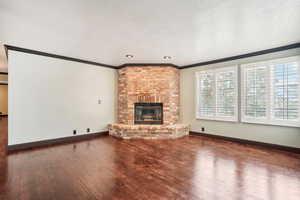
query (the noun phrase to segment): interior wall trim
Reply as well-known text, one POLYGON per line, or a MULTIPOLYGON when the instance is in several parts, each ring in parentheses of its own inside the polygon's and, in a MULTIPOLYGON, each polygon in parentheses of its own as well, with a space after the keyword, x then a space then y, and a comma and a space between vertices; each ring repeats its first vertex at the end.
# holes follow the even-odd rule
POLYGON ((278 52, 282 51, 296 48, 300 48, 300 42, 298 43, 296 43, 288 45, 278 47, 269 49, 263 50, 258 51, 245 54, 238 55, 234 56, 217 59, 209 61, 201 62, 189 65, 181 66, 180 69, 183 69, 195 67, 207 65, 219 63, 226 62, 234 60, 240 59, 257 56, 266 54, 278 52))
POLYGON ((4 45, 7 50, 7 54, 8 54, 8 50, 16 51, 31 54, 38 55, 42 56, 55 58, 60 59, 77 62, 87 64, 93 65, 110 68, 115 69, 119 68, 116 66, 106 64, 90 61, 77 58, 69 57, 56 54, 49 53, 35 50, 23 48, 15 46, 8 45, 4 45))
POLYGON ((217 135, 200 132, 190 131, 190 135, 199 136, 203 136, 212 138, 222 140, 239 143, 247 145, 250 145, 262 147, 272 149, 276 149, 278 150, 291 152, 300 154, 300 148, 286 146, 275 144, 261 142, 249 140, 237 138, 230 137, 217 135))
POLYGON ((121 65, 117 68, 120 69, 126 67, 133 67, 140 66, 147 67, 160 66, 173 67, 177 69, 180 69, 180 67, 174 64, 170 63, 126 63, 121 65))
POLYGON ((34 142, 20 144, 12 145, 8 145, 7 149, 8 153, 12 153, 16 151, 26 150, 36 148, 44 147, 48 147, 54 145, 64 144, 76 142, 80 141, 85 140, 91 139, 96 137, 108 135, 108 131, 103 131, 105 132, 100 132, 83 135, 73 136, 46 140, 34 142))
POLYGON ((246 58, 272 53, 283 51, 296 48, 300 48, 300 42, 296 43, 295 43, 283 46, 267 49, 239 55, 222 58, 193 64, 188 65, 180 66, 170 63, 126 63, 119 66, 115 66, 96 62, 70 57, 40 51, 19 47, 5 44, 4 47, 5 47, 7 58, 8 56, 8 50, 18 51, 21 52, 31 54, 39 55, 49 57, 66 60, 83 63, 93 65, 111 68, 114 69, 120 69, 124 67, 131 66, 170 66, 174 67, 178 69, 183 69, 201 66, 219 63, 246 58))

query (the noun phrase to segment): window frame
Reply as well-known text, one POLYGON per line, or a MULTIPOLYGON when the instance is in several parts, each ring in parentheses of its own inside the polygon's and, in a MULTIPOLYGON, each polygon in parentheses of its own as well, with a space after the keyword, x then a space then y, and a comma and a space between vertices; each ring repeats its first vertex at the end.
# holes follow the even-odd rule
POLYGON ((298 63, 298 77, 300 77, 300 56, 291 56, 293 57, 288 57, 259 62, 244 64, 241 65, 241 100, 240 98, 241 104, 241 111, 240 109, 241 117, 241 123, 251 123, 269 125, 287 126, 294 127, 300 127, 300 81, 299 79, 298 94, 299 103, 298 108, 298 120, 285 120, 275 119, 272 114, 272 110, 274 103, 274 86, 272 82, 274 80, 274 76, 272 72, 275 65, 282 64, 292 63, 294 62, 298 63), (266 110, 266 117, 261 119, 248 117, 245 114, 245 109, 246 99, 245 95, 246 91, 246 78, 245 74, 247 69, 252 68, 261 67, 266 66, 267 75, 266 80, 266 89, 267 93, 266 95, 267 99, 266 110))
MULTIPOLYGON (((292 63, 296 62, 298 66, 298 78, 299 76, 298 85, 298 119, 296 120, 285 120, 275 119, 271 112, 272 111, 270 108, 270 123, 273 125, 287 126, 300 127, 300 56, 292 56, 294 57, 289 57, 278 59, 270 60, 270 81, 274 80, 274 75, 272 72, 272 67, 279 64, 285 64, 292 63)), ((274 85, 272 84, 270 84, 270 107, 273 108, 274 100, 274 93, 273 88, 274 90, 274 85)))
POLYGON ((238 122, 239 113, 238 106, 239 108, 239 103, 238 94, 239 96, 238 79, 239 76, 238 71, 238 67, 239 66, 235 65, 234 66, 230 66, 219 68, 202 70, 195 72, 196 90, 196 109, 195 111, 196 119, 205 120, 225 121, 232 122, 238 122), (229 117, 223 116, 217 116, 217 104, 218 98, 217 91, 217 74, 220 73, 225 72, 228 71, 234 71, 234 100, 234 115, 229 117), (215 104, 214 111, 214 116, 201 116, 199 111, 200 103, 199 105, 200 96, 199 91, 200 93, 200 86, 199 75, 203 74, 206 73, 213 73, 214 75, 214 106, 215 104))
MULTIPOLYGON (((266 117, 260 118, 255 118, 249 117, 245 115, 246 99, 246 93, 247 87, 246 80, 246 75, 247 69, 260 68, 265 67, 266 69, 266 73, 269 74, 269 73, 268 67, 266 65, 268 64, 265 62, 257 62, 255 63, 243 64, 239 67, 241 67, 241 83, 240 81, 241 89, 241 100, 240 98, 241 103, 241 107, 240 111, 241 115, 241 122, 252 123, 266 124, 269 120, 268 115, 270 107, 268 103, 266 103, 266 117)), ((268 84, 269 80, 269 75, 268 76, 266 79, 266 102, 268 102, 268 97, 270 89, 268 84)))

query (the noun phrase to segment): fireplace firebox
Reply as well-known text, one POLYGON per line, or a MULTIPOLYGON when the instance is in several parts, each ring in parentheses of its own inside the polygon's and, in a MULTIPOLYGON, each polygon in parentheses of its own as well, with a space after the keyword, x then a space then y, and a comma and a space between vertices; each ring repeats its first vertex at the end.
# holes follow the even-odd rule
POLYGON ((163 124, 163 104, 161 103, 135 103, 134 106, 135 110, 134 115, 134 123, 137 124, 163 124))

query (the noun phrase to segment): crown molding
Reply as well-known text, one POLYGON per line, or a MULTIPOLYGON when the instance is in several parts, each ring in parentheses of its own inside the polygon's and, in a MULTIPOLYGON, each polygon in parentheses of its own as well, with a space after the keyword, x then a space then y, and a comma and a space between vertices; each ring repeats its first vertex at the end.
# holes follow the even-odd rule
POLYGON ((300 42, 298 43, 296 43, 288 45, 278 47, 269 49, 263 50, 258 51, 245 54, 238 55, 229 57, 222 58, 214 60, 197 63, 180 67, 180 69, 183 69, 195 67, 207 65, 219 63, 226 62, 234 60, 246 58, 256 56, 282 51, 291 49, 298 48, 300 47, 300 42))
POLYGON ((110 65, 96 62, 86 60, 70 57, 60 55, 56 54, 49 53, 35 50, 29 49, 24 48, 15 46, 8 45, 4 45, 7 50, 17 51, 30 54, 38 55, 42 56, 55 58, 60 59, 77 62, 87 64, 93 65, 110 68, 115 69, 117 69, 117 66, 110 65))
POLYGON ((147 66, 166 66, 173 67, 177 69, 183 69, 202 66, 207 65, 225 62, 241 59, 246 58, 262 55, 272 53, 283 51, 296 48, 300 48, 300 42, 296 43, 278 47, 269 49, 262 50, 245 54, 227 57, 208 61, 196 63, 188 65, 180 66, 170 63, 126 63, 119 66, 115 66, 96 62, 70 57, 40 51, 19 47, 5 44, 4 46, 6 51, 6 55, 8 58, 8 52, 9 50, 22 52, 25 53, 32 54, 49 57, 60 59, 77 62, 87 64, 110 68, 113 69, 120 69, 125 67, 140 66, 146 67, 147 66))
POLYGON ((174 64, 170 63, 126 63, 121 65, 117 68, 120 69, 126 67, 136 67, 140 66, 147 67, 160 66, 173 67, 177 69, 181 68, 180 67, 174 64))

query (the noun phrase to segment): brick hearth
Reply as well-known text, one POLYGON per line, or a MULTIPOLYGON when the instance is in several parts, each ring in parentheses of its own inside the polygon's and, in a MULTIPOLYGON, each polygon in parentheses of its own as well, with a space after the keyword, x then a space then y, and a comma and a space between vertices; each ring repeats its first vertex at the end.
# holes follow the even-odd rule
POLYGON ((179 118, 179 97, 180 91, 179 74, 179 70, 171 66, 127 66, 118 70, 118 124, 113 124, 109 125, 109 129, 110 135, 123 138, 177 138, 183 136, 188 135, 188 125, 178 124, 179 118), (134 103, 163 103, 163 125, 134 125, 134 103))
POLYGON ((179 138, 184 136, 188 134, 189 130, 188 126, 184 124, 164 125, 136 125, 116 124, 111 124, 113 125, 109 125, 110 135, 121 138, 126 139, 140 138, 147 139, 155 139, 174 138, 179 138))

